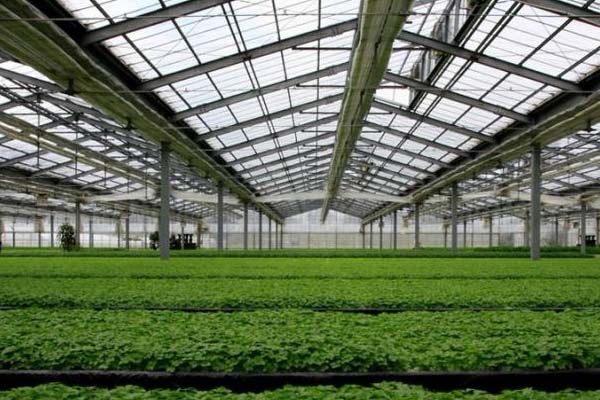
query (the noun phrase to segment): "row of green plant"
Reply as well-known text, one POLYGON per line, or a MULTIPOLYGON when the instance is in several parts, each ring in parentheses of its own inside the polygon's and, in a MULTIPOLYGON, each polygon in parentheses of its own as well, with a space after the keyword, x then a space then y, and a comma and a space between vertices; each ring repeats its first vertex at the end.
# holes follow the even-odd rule
MULTIPOLYGON (((184 250, 171 250, 171 257, 178 258, 201 258, 214 257, 245 258, 249 257, 270 258, 344 257, 381 258, 501 258, 529 258, 529 252, 528 248, 503 248, 499 249, 487 248, 470 248, 453 251, 449 249, 439 248, 401 249, 395 250, 386 248, 386 249, 315 249, 249 250, 234 250, 218 251, 214 249, 184 250)), ((76 251, 63 251, 59 249, 43 248, 5 248, 2 253, 2 257, 125 257, 129 258, 146 257, 158 257, 158 252, 152 250, 136 249, 129 250, 121 249, 80 249, 76 251)), ((542 257, 553 258, 591 258, 596 250, 590 250, 588 255, 582 256, 576 248, 543 248, 542 257)))
POLYGON ((367 387, 348 385, 337 388, 332 386, 314 386, 310 387, 294 386, 287 386, 283 388, 259 393, 235 393, 223 388, 206 391, 187 389, 170 390, 162 389, 147 390, 133 386, 123 386, 112 389, 103 389, 91 387, 71 387, 59 384, 50 384, 33 387, 18 388, 8 391, 0 391, 0 400, 36 400, 41 399, 50 400, 67 399, 90 400, 249 400, 314 400, 318 399, 353 400, 497 400, 596 400, 600 398, 600 391, 575 391, 571 390, 549 393, 529 389, 505 391, 497 395, 475 390, 457 390, 450 392, 433 392, 420 387, 391 382, 383 382, 367 387))
POLYGON ((472 279, 365 279, 242 279, 236 278, 214 279, 134 279, 126 278, 104 279, 59 278, 52 279, 5 278, 0 280, 0 305, 19 307, 137 307, 181 307, 254 309, 259 308, 406 308, 410 309, 451 308, 455 309, 492 308, 600 307, 600 282, 596 279, 522 279, 518 280, 472 279))
POLYGON ((460 312, 432 313, 416 312, 374 315, 297 311, 267 311, 205 314, 193 314, 176 312, 63 310, 26 309, 0 312, 0 369, 101 370, 251 372, 333 371, 348 372, 378 371, 533 370, 550 370, 600 367, 600 311, 535 312, 460 312))
POLYGON ((44 258, 10 258, 0 259, 0 277, 130 277, 191 278, 236 277, 256 278, 267 277, 294 278, 306 277, 355 278, 520 278, 540 277, 555 278, 595 277, 600 278, 600 261, 596 259, 548 259, 535 262, 524 259, 379 259, 357 258, 304 258, 300 259, 270 258, 238 258, 174 259, 164 262, 155 258, 142 258, 133 260, 122 258, 44 258))

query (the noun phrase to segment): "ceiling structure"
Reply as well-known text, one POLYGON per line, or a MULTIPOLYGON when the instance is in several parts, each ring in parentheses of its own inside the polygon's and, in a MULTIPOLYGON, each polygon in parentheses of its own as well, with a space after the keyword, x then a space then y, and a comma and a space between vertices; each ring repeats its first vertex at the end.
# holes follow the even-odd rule
MULTIPOLYGON (((416 0, 396 36, 378 87, 360 87, 371 93, 353 140, 341 147, 339 122, 345 113, 344 99, 355 87, 348 84, 359 42, 356 33, 362 14, 360 0, 179 0, 125 0, 7 0, 0 5, 0 116, 0 185, 4 190, 25 191, 30 187, 70 202, 78 196, 128 192, 159 187, 160 141, 172 142, 172 185, 175 190, 214 194, 220 181, 230 194, 276 220, 318 208, 335 210, 371 221, 408 204, 387 201, 378 195, 398 196, 426 203, 422 212, 447 213, 447 205, 430 199, 446 195, 451 182, 459 182, 461 193, 508 186, 524 189, 528 183, 528 146, 534 141, 543 144, 543 192, 562 196, 600 193, 600 142, 598 138, 600 71, 600 1, 522 0, 416 0), (300 195, 284 201, 260 202, 264 198, 292 193, 300 195), (302 198, 302 193, 326 191, 324 199, 302 198), (338 196, 342 192, 370 192, 373 196, 338 196)), ((494 196, 465 202, 462 212, 472 214, 515 205, 513 201, 494 196)), ((214 206, 173 198, 172 211, 191 218, 212 215, 214 206)), ((156 210, 159 201, 151 197, 131 204, 156 210)), ((109 211, 115 204, 99 205, 109 211)), ((372 12, 373 20, 383 13, 372 12)))

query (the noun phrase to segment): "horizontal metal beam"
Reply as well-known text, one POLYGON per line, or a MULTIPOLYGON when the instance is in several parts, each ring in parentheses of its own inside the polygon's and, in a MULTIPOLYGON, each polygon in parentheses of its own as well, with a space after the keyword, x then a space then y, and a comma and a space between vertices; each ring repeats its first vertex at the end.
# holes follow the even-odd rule
POLYGON ((83 45, 87 45, 103 41, 118 36, 148 27, 162 23, 166 21, 214 7, 226 3, 232 0, 190 0, 184 2, 126 19, 120 22, 114 23, 107 26, 92 30, 85 34, 79 42, 83 45))
POLYGON ((40 79, 29 76, 21 73, 0 68, 0 77, 13 80, 22 83, 35 86, 53 92, 63 92, 61 87, 53 83, 40 79))
POLYGON ((285 165, 282 163, 279 164, 283 165, 279 168, 271 170, 262 174, 253 176, 247 179, 250 182, 252 182, 263 179, 263 178, 276 175, 288 171, 294 171, 300 168, 304 168, 308 165, 312 167, 314 165, 319 165, 321 161, 330 159, 331 155, 327 154, 322 156, 312 158, 304 162, 299 162, 290 166, 285 165))
POLYGON ((451 168, 450 164, 444 162, 431 157, 425 156, 425 155, 409 151, 393 145, 388 144, 384 142, 379 142, 368 138, 364 137, 359 138, 359 141, 376 147, 380 147, 393 152, 400 154, 426 162, 436 165, 443 168, 451 168))
POLYGON ((405 31, 402 31, 397 37, 397 39, 425 47, 471 61, 475 62, 497 69, 548 85, 560 88, 566 91, 580 91, 579 85, 570 81, 565 80, 534 70, 476 52, 451 44, 439 41, 428 37, 405 31))
MULTIPOLYGON (((376 160, 382 163, 388 163, 396 166, 402 168, 406 168, 414 171, 414 169, 407 165, 375 154, 357 149, 354 149, 354 153, 368 158, 376 160)), ((420 184, 424 183, 422 180, 414 176, 409 175, 398 172, 394 172, 395 175, 406 179, 415 183, 420 184)), ((373 165, 374 168, 380 168, 376 165, 373 165)), ((432 175, 428 171, 427 175, 432 175)), ((418 170, 414 172, 420 173, 418 170)))
MULTIPOLYGON (((375 158, 383 162, 389 163, 396 166, 413 171, 419 174, 422 174, 428 176, 433 176, 433 173, 425 169, 410 165, 400 161, 397 161, 393 159, 388 157, 384 157, 370 152, 358 149, 354 149, 356 153, 362 155, 370 155, 371 158, 375 158)), ((399 173, 390 171, 390 173, 395 174, 399 173)))
POLYGON ((296 176, 289 177, 285 176, 276 179, 272 181, 266 181, 267 185, 257 185, 257 189, 261 194, 268 193, 274 190, 278 190, 283 185, 287 185, 304 181, 304 180, 313 176, 322 174, 327 172, 327 163, 321 163, 323 164, 313 167, 312 169, 303 171, 303 173, 297 173, 296 176))
POLYGON ((302 140, 262 152, 261 153, 240 158, 236 160, 230 162, 226 165, 231 166, 236 165, 255 160, 259 158, 278 153, 279 152, 296 148, 303 145, 312 143, 319 140, 329 139, 335 136, 335 132, 327 132, 329 133, 322 134, 318 136, 306 138, 302 140))
MULTIPOLYGON (((293 161, 298 159, 305 158, 312 156, 321 152, 333 149, 333 144, 317 147, 303 152, 302 151, 284 158, 275 160, 262 164, 252 167, 244 169, 242 173, 251 173, 268 168, 276 166, 285 165, 285 163, 293 161)), ((312 160, 315 158, 311 158, 311 162, 312 160)))
POLYGON ((600 27, 600 13, 570 4, 563 1, 553 0, 516 0, 521 3, 538 8, 547 10, 563 16, 576 19, 598 27, 600 27))
POLYGON ((285 39, 246 51, 211 61, 179 71, 146 81, 139 86, 137 90, 151 90, 187 79, 231 66, 245 61, 249 61, 257 58, 279 52, 296 46, 339 35, 346 32, 356 29, 356 20, 354 19, 302 34, 285 39))
POLYGON ((395 114, 404 117, 418 121, 460 134, 470 138, 476 139, 483 142, 491 143, 495 142, 493 138, 472 130, 430 117, 431 116, 426 116, 401 108, 375 100, 372 104, 375 107, 395 114))
POLYGON ((173 120, 180 120, 205 113, 213 110, 274 92, 324 77, 335 75, 348 69, 349 63, 344 63, 333 66, 275 83, 259 88, 208 103, 203 104, 177 113, 173 116, 173 120))
POLYGON ((274 193, 278 193, 282 192, 286 190, 293 189, 303 186, 302 190, 308 184, 322 184, 326 176, 327 170, 325 169, 314 175, 307 177, 302 177, 296 178, 292 180, 284 185, 280 185, 276 187, 271 188, 268 190, 262 189, 259 191, 261 195, 269 195, 274 193))
POLYGON ((395 129, 374 123, 367 120, 364 122, 364 126, 395 136, 399 138, 407 140, 437 149, 443 151, 460 156, 468 158, 472 157, 471 153, 449 146, 439 143, 423 138, 400 131, 395 129))
MULTIPOLYGON (((380 180, 385 182, 399 187, 406 186, 406 182, 401 182, 396 179, 393 179, 381 176, 371 172, 366 172, 355 166, 349 166, 346 171, 354 173, 357 175, 350 175, 346 174, 344 178, 347 183, 356 187, 364 189, 366 184, 361 184, 361 182, 356 179, 366 175, 372 178, 380 180)), ((393 176, 397 176, 397 173, 382 167, 377 167, 378 172, 384 172, 393 176)), ((389 191, 381 188, 373 189, 374 190, 378 190, 379 192, 388 194, 392 195, 396 195, 396 193, 388 187, 389 191)), ((365 182, 368 187, 372 182, 365 182)))
POLYGON ((533 122, 525 115, 500 106, 457 93, 450 90, 438 88, 423 82, 388 72, 383 76, 386 80, 413 88, 420 91, 428 92, 453 101, 488 111, 492 113, 526 123, 533 122))
POLYGON ((200 140, 204 140, 212 138, 252 126, 296 113, 323 105, 333 103, 342 99, 343 93, 335 95, 322 98, 321 99, 302 104, 270 114, 258 117, 236 124, 202 134, 199 138, 200 140))
POLYGON ((283 130, 275 132, 271 134, 259 137, 253 139, 220 149, 215 152, 216 155, 220 155, 234 151, 239 150, 262 143, 279 138, 305 130, 317 127, 329 123, 335 122, 338 117, 337 113, 334 115, 330 116, 283 130))

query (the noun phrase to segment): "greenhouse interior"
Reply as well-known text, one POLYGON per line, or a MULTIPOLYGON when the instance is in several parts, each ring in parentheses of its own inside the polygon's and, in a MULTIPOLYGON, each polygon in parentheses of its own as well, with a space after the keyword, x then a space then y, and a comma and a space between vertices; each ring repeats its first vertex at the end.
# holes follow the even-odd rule
POLYGON ((0 399, 190 399, 238 400, 327 399, 600 400, 600 0, 2 0, 0 8, 0 399))

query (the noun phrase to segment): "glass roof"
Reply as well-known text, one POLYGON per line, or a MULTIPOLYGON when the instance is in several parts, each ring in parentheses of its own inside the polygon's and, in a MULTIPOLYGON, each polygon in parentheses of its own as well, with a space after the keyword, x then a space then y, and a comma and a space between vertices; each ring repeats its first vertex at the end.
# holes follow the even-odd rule
MULTIPOLYGON (((360 0, 224 0, 190 8, 187 2, 163 0, 124 1, 58 0, 87 32, 82 42, 106 49, 104 65, 122 65, 138 82, 131 90, 144 98, 154 96, 164 104, 176 126, 193 130, 207 153, 256 196, 323 190, 326 185, 355 36, 360 0)), ((478 155, 480 151, 497 143, 516 129, 531 123, 537 111, 553 99, 573 93, 584 79, 597 72, 600 64, 600 25, 512 0, 476 2, 462 0, 417 0, 399 39, 395 43, 385 76, 378 89, 342 179, 342 190, 404 196, 478 155), (437 49, 426 40, 468 51, 472 56, 437 49)), ((73 93, 68 94, 36 70, 9 58, 0 60, 0 113, 18 118, 35 132, 23 140, 18 134, 0 135, 0 167, 21 174, 22 179, 56 182, 63 187, 100 193, 127 192, 153 185, 159 178, 159 147, 142 133, 114 121, 73 93), (53 137, 66 140, 73 146, 60 151, 49 147, 53 137), (79 153, 86 148, 99 155, 97 161, 79 153)), ((573 156, 598 151, 590 132, 572 133, 544 149, 547 164, 558 163, 573 156)), ((568 192, 600 181, 600 172, 592 165, 545 179, 543 189, 551 193, 568 192)), ((216 186, 174 155, 172 183, 176 189, 214 193, 216 186)), ((522 160, 517 160, 462 184, 468 189, 509 181, 514 174, 525 171, 522 160)), ((333 202, 333 208, 362 218, 387 204, 381 201, 339 199, 333 202)), ((276 202, 269 205, 284 217, 321 207, 321 200, 276 202)), ((173 200, 173 208, 192 214, 212 213, 211 206, 173 200)), ((600 11, 600 1, 569 1, 582 9, 600 11)), ((481 199, 471 206, 488 206, 499 200, 481 199)))

